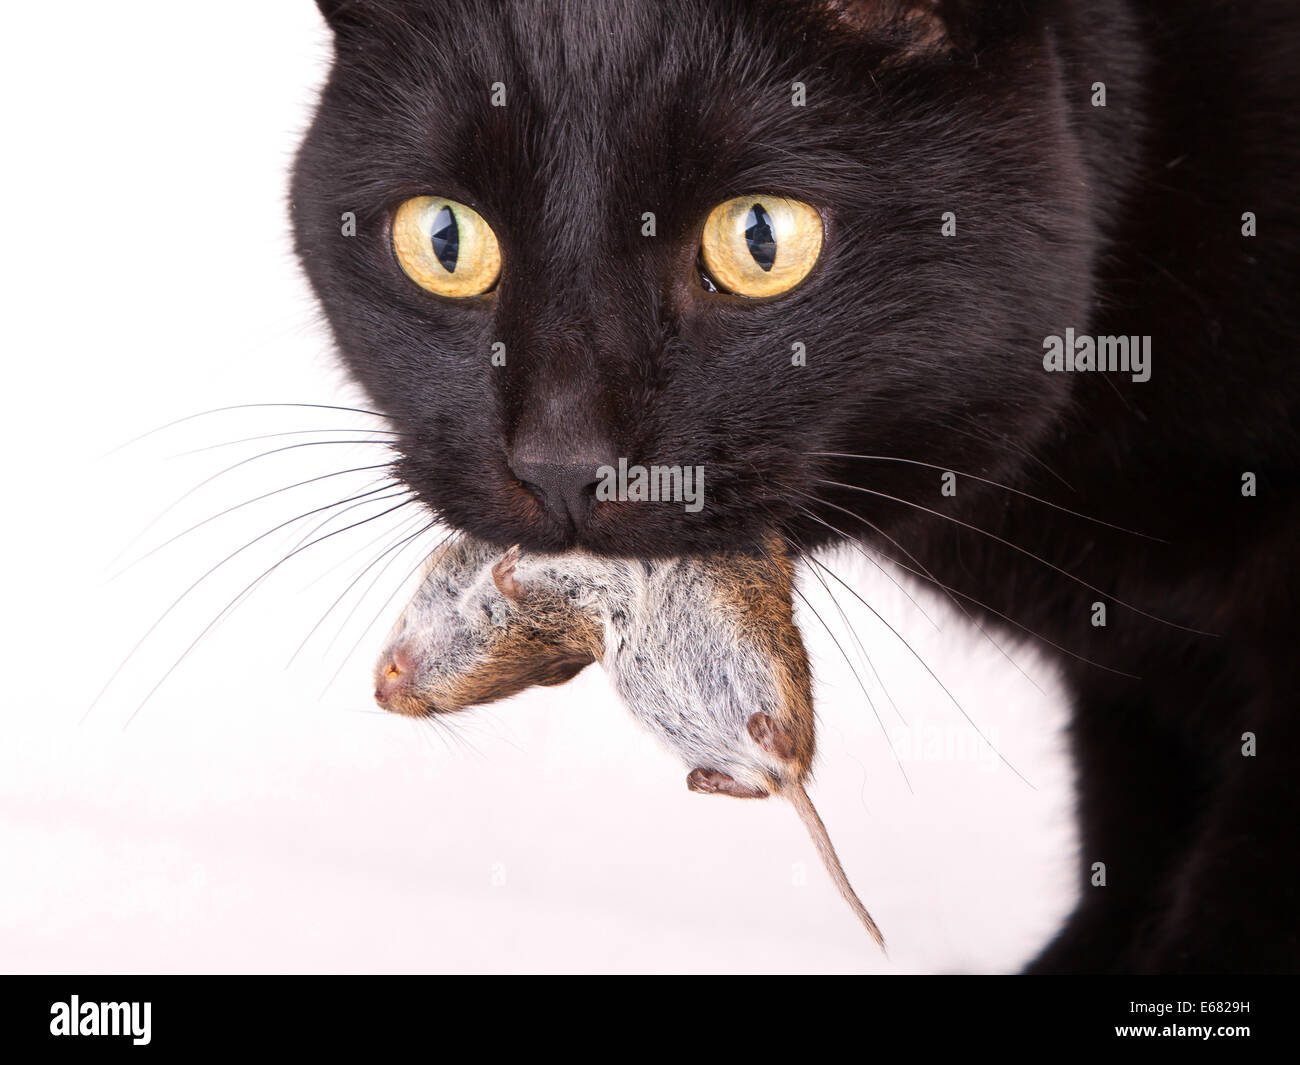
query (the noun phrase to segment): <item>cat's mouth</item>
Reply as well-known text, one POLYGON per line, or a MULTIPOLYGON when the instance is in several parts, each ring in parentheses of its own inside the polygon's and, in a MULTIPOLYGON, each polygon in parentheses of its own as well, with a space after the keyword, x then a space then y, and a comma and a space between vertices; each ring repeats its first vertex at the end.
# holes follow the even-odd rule
MULTIPOLYGON (((473 476, 471 471, 450 470, 445 464, 430 470, 408 459, 400 473, 445 525, 497 545, 519 544, 527 550, 546 553, 581 549, 597 556, 652 559, 681 555, 698 556, 758 542, 772 528, 807 534, 798 521, 798 510, 790 494, 756 470, 724 463, 677 461, 639 462, 613 457, 600 463, 517 464, 517 469, 496 469, 490 477, 473 476)), ((793 483, 793 471, 785 471, 781 484, 793 483)))
POLYGON ((710 553, 760 536, 762 525, 742 519, 725 522, 714 519, 690 520, 690 515, 669 503, 644 503, 628 500, 612 500, 594 505, 585 520, 579 524, 541 520, 466 529, 495 542, 520 544, 527 549, 540 552, 582 550, 598 556, 653 559, 681 555, 700 555, 710 553))

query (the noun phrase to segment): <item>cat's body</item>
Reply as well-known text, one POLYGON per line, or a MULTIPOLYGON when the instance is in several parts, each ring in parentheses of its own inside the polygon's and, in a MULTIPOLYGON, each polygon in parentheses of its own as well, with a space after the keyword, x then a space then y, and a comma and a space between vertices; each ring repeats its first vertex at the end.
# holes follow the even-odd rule
POLYGON ((1300 577, 1291 563, 1300 526, 1300 378, 1291 348, 1300 317, 1300 13, 1286 0, 1233 4, 1202 0, 930 4, 611 0, 584 2, 323 2, 337 36, 338 60, 300 159, 293 193, 299 249, 352 372, 401 433, 402 476, 452 524, 495 542, 633 555, 700 553, 754 540, 770 521, 805 548, 850 534, 951 589, 965 608, 1055 644, 1072 692, 1081 825, 1080 908, 1034 966, 1041 971, 1295 970, 1300 967, 1297 860, 1300 657, 1292 653, 1300 577), (754 191, 811 202, 825 217, 826 244, 807 282, 775 300, 748 300, 706 290, 696 267, 700 225, 715 203, 754 191), (476 301, 443 301, 412 285, 393 261, 387 221, 398 201, 425 193, 469 203, 501 235, 501 284, 476 301), (705 465, 710 498, 698 515, 671 504, 601 502, 582 521, 559 521, 513 473, 517 458, 705 465), (1046 371, 1043 342, 1070 330, 1082 336, 1150 337, 1150 374, 1046 371), (357 237, 340 236, 339 217, 356 212, 357 237))

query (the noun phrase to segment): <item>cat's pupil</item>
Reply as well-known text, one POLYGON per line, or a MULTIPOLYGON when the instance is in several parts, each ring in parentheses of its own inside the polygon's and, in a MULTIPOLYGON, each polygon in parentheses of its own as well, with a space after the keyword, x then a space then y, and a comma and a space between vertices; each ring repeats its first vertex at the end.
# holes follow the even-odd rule
POLYGON ((459 248, 459 235, 457 222, 454 213, 449 206, 443 206, 434 219, 431 236, 432 245, 435 256, 448 273, 454 273, 457 264, 459 248))
POLYGON ((751 255, 759 267, 766 272, 771 270, 776 256, 776 240, 772 229, 770 217, 761 204, 756 203, 752 206, 746 219, 745 238, 751 255))

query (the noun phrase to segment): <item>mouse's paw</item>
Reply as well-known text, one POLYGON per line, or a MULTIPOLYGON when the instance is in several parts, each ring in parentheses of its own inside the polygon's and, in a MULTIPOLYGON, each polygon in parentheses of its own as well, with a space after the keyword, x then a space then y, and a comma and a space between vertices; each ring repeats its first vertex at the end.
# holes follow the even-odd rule
POLYGON ((764 790, 743 785, 730 776, 719 771, 696 768, 687 776, 687 788, 692 791, 707 794, 723 794, 739 798, 767 798, 769 793, 764 790))

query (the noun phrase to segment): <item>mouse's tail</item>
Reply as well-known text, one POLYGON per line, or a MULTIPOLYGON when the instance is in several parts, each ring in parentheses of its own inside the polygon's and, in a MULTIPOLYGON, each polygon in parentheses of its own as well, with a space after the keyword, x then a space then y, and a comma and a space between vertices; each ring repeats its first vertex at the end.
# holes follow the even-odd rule
POLYGON ((822 820, 803 786, 795 781, 785 785, 782 791, 795 808, 808 831, 830 876, 839 892, 861 923, 883 952, 887 949, 881 931, 853 889, 841 864, 822 820))

